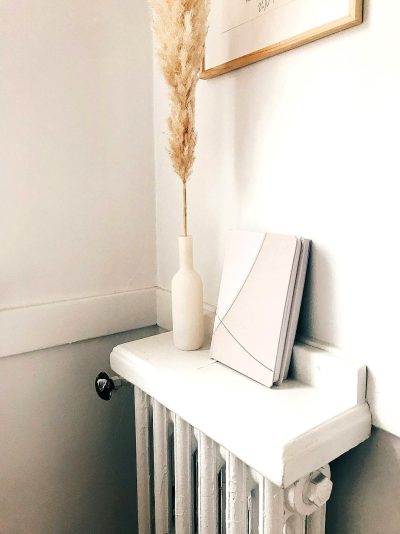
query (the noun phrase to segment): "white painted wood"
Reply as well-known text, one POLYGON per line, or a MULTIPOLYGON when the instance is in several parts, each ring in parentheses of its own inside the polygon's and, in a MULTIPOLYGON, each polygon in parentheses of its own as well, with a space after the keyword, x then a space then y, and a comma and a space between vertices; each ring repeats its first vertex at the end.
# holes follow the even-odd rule
POLYGON ((247 519, 248 513, 246 484, 247 480, 247 466, 231 453, 228 452, 226 462, 226 494, 227 498, 226 505, 226 520, 227 534, 242 534, 247 532, 247 519))
POLYGON ((346 396, 349 403, 357 404, 365 401, 366 391, 366 367, 348 356, 344 356, 341 352, 335 349, 325 350, 302 343, 297 343, 294 347, 293 352, 291 374, 299 381, 327 391, 331 391, 334 395, 340 387, 340 396, 346 396))
POLYGON ((199 496, 198 508, 199 524, 199 534, 217 534, 218 521, 217 518, 217 501, 218 497, 217 474, 217 446, 214 441, 201 432, 198 435, 198 476, 199 488, 198 492, 199 496))
POLYGON ((150 490, 149 444, 149 397, 142 391, 135 386, 135 417, 136 439, 136 457, 137 489, 138 522, 139 534, 151 534, 150 490))
POLYGON ((192 471, 191 467, 192 459, 192 428, 175 413, 174 420, 174 453, 175 475, 175 534, 192 534, 193 530, 192 513, 193 502, 192 499, 192 471))
POLYGON ((265 478, 261 478, 259 484, 259 534, 283 534, 284 518, 284 490, 271 482, 265 478))
POLYGON ((13 355, 102 336, 156 324, 156 299, 155 288, 146 289, 77 299, 67 300, 4 310, 0 310, 0 357, 13 355))
POLYGON ((161 404, 154 400, 153 403, 153 425, 154 447, 154 493, 155 515, 155 534, 169 534, 169 483, 168 460, 168 418, 167 409, 161 404))
MULTIPOLYGON (((344 394, 348 395, 351 403, 356 396, 356 402, 364 402, 366 394, 366 366, 334 347, 303 337, 294 345, 291 368, 291 377, 301 382, 320 388, 336 388, 340 382, 344 394)), ((157 324, 168 330, 172 330, 171 305, 171 292, 157 287, 156 293, 157 307, 157 324)), ((211 339, 215 315, 215 306, 204 304, 205 333, 206 345, 211 339)))
MULTIPOLYGON (((173 412, 177 413, 192 426, 200 430, 278 486, 287 487, 300 478, 326 464, 366 439, 370 435, 371 421, 368 405, 364 402, 355 403, 356 395, 344 390, 355 381, 344 379, 338 394, 333 394, 331 389, 319 388, 292 379, 285 382, 281 387, 269 389, 210 359, 208 349, 189 352, 176 350, 173 346, 171 332, 116 347, 111 356, 111 365, 114 371, 145 391, 173 412)), ((353 373, 354 369, 350 368, 349 373, 353 373)))

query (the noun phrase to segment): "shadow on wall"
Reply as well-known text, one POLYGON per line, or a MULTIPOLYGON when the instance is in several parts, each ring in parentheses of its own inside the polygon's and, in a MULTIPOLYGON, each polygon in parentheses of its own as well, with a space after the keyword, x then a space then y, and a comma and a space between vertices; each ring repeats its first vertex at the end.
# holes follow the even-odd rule
POLYGON ((302 303, 299 320, 298 334, 311 338, 314 331, 324 332, 324 340, 335 340, 337 336, 335 317, 336 315, 336 295, 334 285, 334 276, 332 270, 332 261, 317 243, 312 243, 302 303), (317 324, 323 319, 323 325, 317 324))
POLYGON ((374 429, 370 439, 355 449, 344 455, 331 464, 334 491, 328 505, 326 534, 400 534, 400 508, 399 504, 400 488, 400 440, 394 436, 378 429, 374 429))
POLYGON ((0 445, 0 534, 98 534, 103 531, 109 534, 134 534, 136 530, 136 494, 133 392, 131 388, 122 388, 110 402, 100 401, 94 390, 94 378, 101 369, 109 372, 109 354, 115 345, 157 333, 157 326, 0 359, 1 392, 0 409, 1 432, 0 445))

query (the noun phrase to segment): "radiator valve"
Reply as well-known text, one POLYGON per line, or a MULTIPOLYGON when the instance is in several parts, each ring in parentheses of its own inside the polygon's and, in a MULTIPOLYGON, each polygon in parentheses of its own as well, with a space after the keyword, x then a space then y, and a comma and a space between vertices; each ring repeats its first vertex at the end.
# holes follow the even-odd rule
POLYGON ((112 393, 117 390, 121 387, 130 384, 118 376, 109 377, 107 373, 101 372, 96 376, 95 383, 95 389, 97 393, 100 398, 107 401, 111 399, 112 393))

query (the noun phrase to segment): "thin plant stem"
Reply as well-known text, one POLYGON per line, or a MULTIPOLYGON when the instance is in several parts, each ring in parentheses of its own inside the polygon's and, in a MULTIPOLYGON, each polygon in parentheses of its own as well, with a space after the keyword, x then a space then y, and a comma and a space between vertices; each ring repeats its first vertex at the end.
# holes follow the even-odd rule
POLYGON ((186 182, 187 181, 183 182, 183 231, 184 233, 183 234, 186 238, 187 236, 187 201, 186 186, 186 182))

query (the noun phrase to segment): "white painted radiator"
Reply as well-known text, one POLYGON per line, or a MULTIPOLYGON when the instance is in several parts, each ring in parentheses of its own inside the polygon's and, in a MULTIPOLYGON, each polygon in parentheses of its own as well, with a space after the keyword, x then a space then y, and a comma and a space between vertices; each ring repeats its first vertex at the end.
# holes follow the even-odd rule
POLYGON ((325 503, 329 498, 331 490, 330 472, 327 466, 298 481, 284 490, 269 481, 204 434, 197 430, 136 387, 135 397, 138 514, 139 534, 323 534, 325 530, 325 503))
POLYGON ((365 367, 341 355, 299 344, 294 347, 291 377, 281 387, 269 389, 212 360, 207 348, 187 353, 173 347, 171 332, 159 335, 118 346, 112 352, 110 362, 113 370, 134 385, 135 398, 138 512, 139 534, 323 534, 325 530, 325 505, 331 493, 329 462, 365 440, 370 435, 371 417, 365 398, 365 367))

